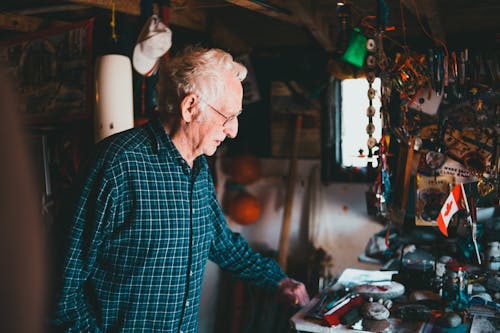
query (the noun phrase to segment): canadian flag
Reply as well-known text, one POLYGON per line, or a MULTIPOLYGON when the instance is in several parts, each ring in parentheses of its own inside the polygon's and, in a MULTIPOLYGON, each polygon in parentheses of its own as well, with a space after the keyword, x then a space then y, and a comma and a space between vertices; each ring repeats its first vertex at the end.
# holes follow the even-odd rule
POLYGON ((458 184, 454 186, 454 187, 445 202, 441 209, 440 213, 437 220, 438 226, 443 235, 448 236, 447 228, 453 215, 460 210, 465 209, 464 202, 466 198, 462 184, 458 184))

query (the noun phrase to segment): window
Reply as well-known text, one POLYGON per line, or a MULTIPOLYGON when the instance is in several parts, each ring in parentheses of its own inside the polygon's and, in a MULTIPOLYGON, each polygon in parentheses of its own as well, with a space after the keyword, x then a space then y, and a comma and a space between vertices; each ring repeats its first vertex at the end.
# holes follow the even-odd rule
MULTIPOLYGON (((367 109, 369 105, 368 92, 369 84, 365 78, 340 80, 331 75, 327 88, 325 89, 324 104, 322 108, 321 123, 321 176, 323 184, 328 184, 334 181, 361 182, 368 182, 373 180, 374 172, 378 164, 376 152, 377 147, 372 149, 373 158, 369 160, 367 142, 369 137, 366 131, 369 120, 367 116, 367 109)), ((375 140, 380 141, 382 129, 380 114, 380 79, 376 79, 373 86, 377 94, 373 100, 373 105, 376 111, 372 119, 375 130, 373 136, 375 140)))
MULTIPOLYGON (((340 94, 341 98, 340 109, 341 131, 340 135, 341 139, 341 167, 366 167, 368 162, 371 161, 373 167, 377 167, 378 163, 376 157, 368 160, 368 152, 367 141, 369 137, 366 131, 366 128, 369 122, 367 115, 367 109, 369 105, 369 101, 367 93, 370 86, 364 77, 359 79, 347 79, 341 81, 341 90, 340 94)), ((372 119, 375 129, 373 136, 378 142, 381 137, 381 132, 382 124, 379 111, 381 103, 380 100, 380 79, 377 77, 372 86, 378 93, 372 102, 376 112, 372 119)))

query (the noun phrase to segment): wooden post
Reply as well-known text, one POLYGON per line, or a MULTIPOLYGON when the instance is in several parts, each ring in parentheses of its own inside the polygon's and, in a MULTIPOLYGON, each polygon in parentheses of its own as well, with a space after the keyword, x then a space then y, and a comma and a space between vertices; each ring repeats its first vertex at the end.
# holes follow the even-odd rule
POLYGON ((297 115, 295 121, 295 126, 293 138, 293 142, 288 175, 284 211, 280 236, 278 254, 278 262, 282 269, 286 272, 287 266, 288 246, 291 222, 291 218, 296 178, 296 169, 298 150, 300 139, 300 133, 302 126, 302 115, 297 115))

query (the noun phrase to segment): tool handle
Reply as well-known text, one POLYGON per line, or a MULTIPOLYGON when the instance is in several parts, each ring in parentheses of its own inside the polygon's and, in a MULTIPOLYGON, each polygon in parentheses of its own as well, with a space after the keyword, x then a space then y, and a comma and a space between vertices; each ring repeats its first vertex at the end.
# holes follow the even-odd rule
POLYGON ((296 178, 296 169, 298 150, 300 139, 300 133, 302 126, 302 115, 297 115, 295 122, 295 127, 293 141, 292 152, 289 167, 288 179, 285 202, 283 218, 280 236, 278 254, 278 262, 282 269, 286 272, 287 264, 288 246, 291 222, 291 217, 293 205, 293 201, 296 178))

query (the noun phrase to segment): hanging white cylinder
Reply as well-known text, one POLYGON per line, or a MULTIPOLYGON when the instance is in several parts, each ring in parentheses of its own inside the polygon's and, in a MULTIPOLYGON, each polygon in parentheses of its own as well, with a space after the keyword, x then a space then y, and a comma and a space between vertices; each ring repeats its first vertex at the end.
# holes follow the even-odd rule
POLYGON ((94 141, 97 142, 111 135, 134 127, 133 104, 133 92, 132 69, 130 59, 126 56, 114 54, 109 54, 97 58, 95 69, 96 105, 94 116, 94 141))

